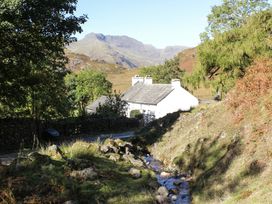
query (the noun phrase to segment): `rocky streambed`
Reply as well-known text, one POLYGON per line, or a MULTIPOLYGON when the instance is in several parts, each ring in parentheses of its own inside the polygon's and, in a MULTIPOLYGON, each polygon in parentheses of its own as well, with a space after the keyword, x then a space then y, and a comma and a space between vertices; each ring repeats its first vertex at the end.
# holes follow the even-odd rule
POLYGON ((176 171, 170 171, 166 169, 162 163, 158 160, 154 159, 145 148, 139 146, 135 146, 128 142, 118 139, 114 140, 108 138, 100 148, 100 151, 108 155, 109 159, 116 161, 122 159, 126 160, 131 163, 134 167, 129 170, 129 173, 136 179, 141 177, 141 168, 147 168, 153 170, 155 173, 158 184, 158 187, 156 193, 156 199, 157 203, 164 204, 169 204, 167 203, 176 204, 187 204, 191 203, 191 200, 189 186, 189 175, 185 174, 180 174, 176 171))
MULTIPOLYGON (((162 204, 187 204, 191 202, 188 179, 189 181, 189 176, 185 174, 181 174, 177 171, 169 170, 158 160, 151 156, 146 148, 131 143, 120 139, 106 139, 104 142, 94 144, 99 147, 95 152, 103 157, 116 163, 120 162, 130 163, 130 167, 126 170, 129 175, 135 179, 141 180, 144 176, 143 172, 152 172, 152 179, 147 179, 147 183, 143 185, 151 186, 152 192, 155 192, 156 202, 162 204)), ((54 145, 47 147, 47 155, 44 155, 37 152, 32 152, 24 157, 19 157, 12 162, 9 169, 14 169, 18 172, 21 172, 20 169, 25 169, 29 164, 32 170, 43 165, 42 169, 46 168, 53 169, 59 170, 62 169, 68 178, 74 178, 83 182, 83 181, 94 180, 94 184, 97 178, 103 179, 105 175, 99 171, 96 163, 91 162, 86 158, 76 158, 72 159, 67 157, 66 150, 61 149, 58 145, 54 145), (59 162, 59 169, 57 169, 58 162, 54 162, 51 158, 62 158, 59 162)), ((81 149, 90 148, 92 143, 76 143, 71 146, 71 150, 75 149, 79 144, 81 149)))

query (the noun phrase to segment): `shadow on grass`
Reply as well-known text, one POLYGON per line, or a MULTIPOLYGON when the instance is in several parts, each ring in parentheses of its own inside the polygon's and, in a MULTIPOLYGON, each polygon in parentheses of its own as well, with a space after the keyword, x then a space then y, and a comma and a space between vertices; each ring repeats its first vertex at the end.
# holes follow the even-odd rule
POLYGON ((136 137, 132 139, 132 143, 134 144, 147 145, 151 145, 155 143, 160 140, 161 137, 167 132, 171 130, 173 125, 177 120, 180 116, 181 112, 179 111, 176 112, 168 114, 162 118, 155 120, 151 122, 146 126, 141 129, 140 131, 136 132, 136 137))
POLYGON ((227 180, 224 176, 227 171, 234 160, 241 154, 242 150, 242 145, 239 137, 237 137, 228 142, 220 142, 220 135, 213 139, 204 138, 200 138, 195 144, 189 144, 184 152, 179 156, 174 159, 174 162, 182 171, 191 173, 194 179, 192 185, 192 193, 201 195, 202 199, 206 199, 207 200, 222 196, 227 192, 235 192, 239 188, 243 187, 242 180, 249 176, 257 175, 262 172, 265 166, 257 161, 253 161, 246 169, 245 171, 241 173, 237 172, 236 178, 231 180, 227 180))
MULTIPOLYGON (((7 192, 11 192, 11 194, 17 202, 40 203, 62 203, 69 200, 73 200, 82 203, 126 203, 128 199, 133 203, 153 203, 154 200, 150 192, 154 190, 147 184, 155 179, 148 170, 142 170, 142 177, 139 179, 133 179, 128 172, 131 166, 129 164, 122 162, 114 162, 103 157, 95 156, 84 159, 89 161, 89 166, 93 168, 98 174, 94 179, 81 179, 68 176, 73 169, 68 165, 66 161, 47 160, 46 162, 29 162, 25 163, 21 170, 19 169, 15 171, 8 171, 0 185, 0 189, 7 192)), ((76 169, 80 169, 80 167, 76 167, 76 169)), ((1 194, 0 196, 0 204, 1 202, 1 194)))

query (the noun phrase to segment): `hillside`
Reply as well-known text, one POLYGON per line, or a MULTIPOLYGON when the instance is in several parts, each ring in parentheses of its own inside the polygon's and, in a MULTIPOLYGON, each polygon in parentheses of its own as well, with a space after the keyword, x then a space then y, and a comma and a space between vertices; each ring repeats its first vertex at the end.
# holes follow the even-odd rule
POLYGON ((180 68, 184 70, 189 73, 191 73, 193 70, 196 64, 196 46, 195 48, 191 48, 187 49, 184 50, 179 53, 178 52, 178 57, 180 61, 180 68))
POLYGON ((89 57, 93 60, 104 61, 111 64, 116 64, 128 68, 133 68, 138 67, 158 64, 163 63, 164 59, 169 59, 176 55, 179 52, 187 47, 181 46, 170 46, 163 49, 158 49, 151 45, 146 45, 139 41, 134 39, 127 36, 116 36, 106 35, 94 33, 89 33, 91 34, 86 35, 83 39, 73 43, 68 46, 68 49, 75 53, 83 54, 89 57))
POLYGON ((239 203, 271 203, 272 175, 272 154, 270 144, 272 143, 271 130, 272 121, 271 120, 272 111, 271 98, 272 88, 271 84, 272 80, 272 62, 271 61, 258 62, 250 68, 244 78, 238 81, 236 86, 224 101, 211 105, 203 105, 194 110, 190 113, 185 113, 180 115, 176 113, 153 123, 142 132, 141 140, 149 145, 152 154, 164 162, 170 169, 174 169, 191 174, 192 178, 191 184, 193 197, 193 203, 226 203, 230 204, 239 203))
POLYGON ((107 73, 118 73, 123 70, 125 70, 125 68, 121 66, 115 64, 111 64, 104 62, 106 61, 101 61, 91 60, 90 57, 87 56, 83 54, 74 53, 68 50, 67 49, 65 53, 69 60, 68 64, 66 66, 67 69, 73 72, 76 72, 81 70, 85 68, 89 68, 107 73))

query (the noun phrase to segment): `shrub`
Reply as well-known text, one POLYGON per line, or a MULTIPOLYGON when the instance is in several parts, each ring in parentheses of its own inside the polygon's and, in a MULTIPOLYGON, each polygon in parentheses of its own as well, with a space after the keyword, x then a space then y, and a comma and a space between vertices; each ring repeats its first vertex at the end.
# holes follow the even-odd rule
POLYGON ((230 92, 227 99, 229 106, 233 109, 236 119, 240 120, 244 118, 245 113, 249 108, 253 111, 258 111, 258 104, 261 102, 266 103, 262 105, 271 111, 271 104, 270 100, 264 100, 267 96, 269 97, 272 91, 272 59, 263 59, 261 60, 257 60, 248 70, 243 78, 237 81, 236 85, 233 91, 230 92))

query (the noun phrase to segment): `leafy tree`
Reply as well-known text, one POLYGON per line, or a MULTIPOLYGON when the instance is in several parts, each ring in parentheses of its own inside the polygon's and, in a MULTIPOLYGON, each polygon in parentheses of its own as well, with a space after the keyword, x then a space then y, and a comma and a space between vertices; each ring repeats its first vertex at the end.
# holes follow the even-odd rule
POLYGON ((108 95, 106 102, 102 105, 99 106, 96 111, 97 114, 100 115, 108 117, 117 117, 126 116, 127 105, 128 105, 126 101, 122 100, 122 98, 120 94, 115 93, 113 94, 108 95))
POLYGON ((145 67, 140 70, 140 75, 144 76, 148 76, 148 75, 152 76, 153 80, 157 83, 170 83, 171 81, 171 79, 181 79, 184 73, 184 71, 180 69, 179 64, 179 58, 177 57, 173 58, 175 59, 166 60, 164 64, 155 66, 145 67))
POLYGON ((64 83, 63 78, 66 73, 65 68, 66 59, 64 53, 65 45, 75 40, 71 35, 82 31, 80 25, 86 21, 86 16, 77 17, 73 14, 76 9, 77 0, 68 0, 56 1, 46 0, 42 1, 36 0, 2 0, 0 3, 0 38, 1 42, 0 47, 0 107, 13 115, 17 116, 21 115, 26 116, 31 116, 35 118, 55 116, 65 109, 61 107, 64 102, 63 98, 64 94, 64 83))
POLYGON ((241 26, 245 23, 247 18, 252 15, 260 12, 261 11, 268 9, 270 6, 268 2, 268 0, 223 0, 222 4, 217 6, 212 7, 211 13, 207 16, 209 24, 207 28, 206 27, 207 32, 201 34, 202 41, 203 40, 207 40, 209 35, 210 36, 214 36, 214 34, 218 33, 222 33, 241 26))
POLYGON ((107 95, 111 92, 112 84, 108 81, 107 81, 106 77, 103 73, 89 69, 84 69, 78 73, 74 73, 68 74, 65 78, 65 82, 68 92, 68 94, 70 101, 77 110, 79 115, 85 115, 85 109, 88 104, 96 99, 100 96, 103 95, 107 95))
POLYGON ((248 66, 258 57, 272 57, 272 44, 271 40, 272 24, 272 14, 271 10, 264 11, 249 17, 242 26, 223 33, 216 34, 213 39, 208 40, 202 43, 198 48, 198 67, 192 77, 194 79, 209 79, 216 91, 226 93, 231 88, 232 88, 237 78, 243 77, 248 66))

